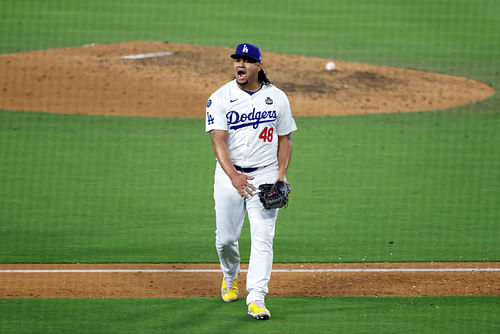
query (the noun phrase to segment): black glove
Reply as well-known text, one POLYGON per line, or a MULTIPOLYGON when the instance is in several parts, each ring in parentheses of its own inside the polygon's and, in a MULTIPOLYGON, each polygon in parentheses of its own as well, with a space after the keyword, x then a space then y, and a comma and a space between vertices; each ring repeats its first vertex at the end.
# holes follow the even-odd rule
POLYGON ((265 209, 270 209, 279 208, 283 207, 288 204, 290 189, 290 185, 287 183, 282 181, 278 181, 274 184, 263 184, 259 185, 259 197, 265 209))

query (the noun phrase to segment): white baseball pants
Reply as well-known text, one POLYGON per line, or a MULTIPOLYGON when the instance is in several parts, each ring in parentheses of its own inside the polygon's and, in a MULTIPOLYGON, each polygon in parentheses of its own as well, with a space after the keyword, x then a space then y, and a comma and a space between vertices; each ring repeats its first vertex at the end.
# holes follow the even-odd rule
MULTIPOLYGON (((233 186, 230 179, 217 162, 215 174, 214 194, 216 215, 216 248, 224 276, 237 277, 240 271, 240 256, 238 243, 246 212, 250 223, 251 239, 251 248, 247 281, 247 304, 256 300, 263 300, 268 291, 268 285, 271 275, 273 259, 273 240, 275 232, 275 224, 277 217, 278 209, 265 210, 262 205, 257 194, 247 200, 241 197, 233 186)), ((257 188, 262 183, 275 183, 278 176, 278 162, 272 165, 260 168, 256 171, 246 174, 253 177, 249 182, 257 188)))

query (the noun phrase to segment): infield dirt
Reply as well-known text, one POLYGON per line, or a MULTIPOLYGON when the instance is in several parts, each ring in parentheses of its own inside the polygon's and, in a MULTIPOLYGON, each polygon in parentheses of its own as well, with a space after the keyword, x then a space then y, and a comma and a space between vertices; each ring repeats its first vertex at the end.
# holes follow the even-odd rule
MULTIPOLYGON (((0 271, 11 270, 31 270, 29 273, 12 272, 10 273, 0 272, 0 298, 64 298, 105 297, 109 298, 128 297, 150 298, 155 297, 220 297, 220 285, 222 277, 218 264, 30 264, 0 264, 0 271), (155 270, 200 270, 203 272, 141 272, 141 270, 155 270), (78 270, 81 272, 56 272, 59 270, 78 270), (128 270, 133 272, 109 272, 110 270, 128 270), (33 272, 33 270, 41 270, 53 272, 33 272), (108 272, 89 272, 92 270, 108 271, 108 272)), ((345 269, 375 269, 369 272, 273 272, 269 287, 269 297, 386 296, 500 296, 500 288, 498 284, 500 277, 500 262, 456 263, 369 263, 275 264, 272 269, 345 269), (390 268, 397 269, 426 269, 426 271, 400 271, 390 272, 376 271, 390 268), (443 268, 470 268, 478 271, 436 271, 443 268), (498 271, 480 271, 481 268, 496 268, 498 271)), ((240 298, 245 296, 246 273, 240 273, 240 298)), ((242 264, 242 270, 246 269, 248 265, 242 264)))

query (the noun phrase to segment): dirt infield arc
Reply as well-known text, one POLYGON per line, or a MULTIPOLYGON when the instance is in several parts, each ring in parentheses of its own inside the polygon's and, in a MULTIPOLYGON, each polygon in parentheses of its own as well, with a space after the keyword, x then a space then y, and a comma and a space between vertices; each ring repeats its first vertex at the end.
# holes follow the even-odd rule
MULTIPOLYGON (((500 296, 500 262, 459 263, 455 262, 443 263, 368 263, 274 264, 269 297, 386 296, 500 296)), ((2 264, 0 268, 0 298, 64 298, 105 297, 109 298, 128 297, 150 298, 155 297, 218 297, 219 293, 221 274, 218 264, 55 264, 2 264)), ((245 297, 246 270, 248 265, 243 265, 240 277, 240 296, 245 297)))

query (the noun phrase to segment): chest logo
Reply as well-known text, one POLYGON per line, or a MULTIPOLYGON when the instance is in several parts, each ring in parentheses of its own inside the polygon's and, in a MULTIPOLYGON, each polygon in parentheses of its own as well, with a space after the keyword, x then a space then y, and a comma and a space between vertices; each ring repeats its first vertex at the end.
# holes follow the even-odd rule
POLYGON ((269 97, 267 97, 265 101, 266 104, 268 105, 272 105, 273 104, 273 100, 269 97))
POLYGON ((271 122, 275 121, 277 118, 277 114, 276 110, 262 111, 257 111, 253 107, 253 111, 249 113, 241 113, 241 114, 236 111, 231 111, 226 114, 227 122, 230 130, 236 130, 245 127, 251 126, 255 129, 258 129, 259 124, 271 122))

